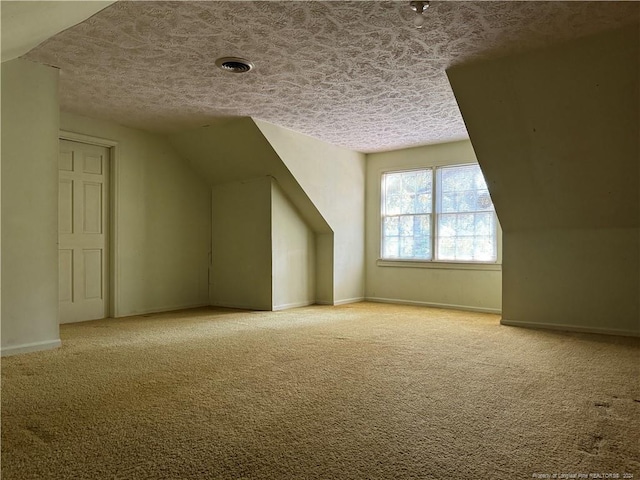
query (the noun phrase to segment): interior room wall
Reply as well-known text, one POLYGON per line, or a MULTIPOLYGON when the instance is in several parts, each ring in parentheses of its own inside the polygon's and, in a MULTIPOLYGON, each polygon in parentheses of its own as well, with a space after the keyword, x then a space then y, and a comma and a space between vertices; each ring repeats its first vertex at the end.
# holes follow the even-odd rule
POLYGON ((333 303, 333 233, 324 216, 279 156, 251 118, 244 117, 218 120, 207 126, 173 134, 169 136, 171 143, 182 156, 187 159, 193 167, 209 185, 213 186, 262 177, 272 177, 300 215, 301 219, 315 232, 317 237, 316 246, 316 300, 325 303, 333 303))
MULTIPOLYGON (((327 221, 333 231, 333 303, 338 304, 362 300, 364 296, 364 206, 365 160, 364 154, 337 147, 305 135, 262 121, 255 120, 256 124, 284 163, 327 221)), ((319 239, 318 246, 325 245, 328 237, 319 239)), ((328 251, 321 254, 328 259, 331 255, 328 251)), ((318 303, 323 302, 319 296, 318 303)))
POLYGON ((326 305, 334 305, 334 280, 333 276, 334 270, 334 233, 316 233, 315 239, 316 251, 316 266, 315 264, 316 277, 315 281, 316 285, 316 303, 326 305))
POLYGON ((222 118, 206 126, 172 134, 167 137, 172 145, 181 156, 189 161, 193 168, 210 186, 266 176, 270 176, 276 179, 282 189, 294 204, 307 223, 317 232, 330 233, 331 229, 324 218, 277 154, 251 118, 247 117, 222 118))
POLYGON ((316 258, 315 234, 307 225, 277 183, 273 179, 271 194, 272 239, 273 303, 273 309, 277 310, 308 305, 315 303, 316 283, 316 274, 315 270, 316 258))
POLYGON ((58 70, 23 60, 18 59, 2 63, 1 80, 1 115, 2 119, 1 140, 2 173, 1 200, 1 246, 2 250, 1 283, 3 298, 1 309, 1 342, 3 355, 56 347, 60 345, 58 319, 58 263, 57 240, 58 144, 59 116, 58 89, 58 70))
POLYGON ((608 32, 520 55, 452 67, 448 74, 477 155, 486 177, 504 230, 503 281, 503 323, 633 335, 640 334, 640 240, 639 81, 639 30, 635 25, 629 28, 608 32))
POLYGON ((380 209, 381 203, 381 176, 384 171, 468 163, 478 163, 470 141, 460 141, 378 153, 367 154, 366 197, 366 299, 375 301, 405 303, 500 313, 502 306, 501 298, 502 274, 499 264, 489 267, 479 266, 474 269, 461 269, 450 264, 445 268, 426 265, 400 266, 385 266, 379 265, 381 237, 380 209))
POLYGON ((117 141, 116 168, 112 175, 115 186, 115 238, 117 251, 116 260, 116 302, 114 316, 121 316, 199 306, 208 305, 208 263, 211 241, 211 199, 209 186, 173 149, 163 136, 121 126, 112 122, 61 112, 61 128, 66 131, 117 141))
POLYGON ((272 178, 267 176, 214 186, 212 190, 212 250, 210 300, 211 305, 258 310, 272 310, 272 221, 271 206, 272 178))

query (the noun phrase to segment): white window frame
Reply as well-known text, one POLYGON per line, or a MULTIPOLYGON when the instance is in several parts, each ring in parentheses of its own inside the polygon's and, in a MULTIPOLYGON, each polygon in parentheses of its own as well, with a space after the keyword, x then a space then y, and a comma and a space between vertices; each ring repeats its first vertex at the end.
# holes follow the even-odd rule
POLYGON ((473 261, 437 260, 437 218, 436 205, 438 192, 437 187, 437 169, 451 167, 459 167, 479 164, 475 162, 453 162, 440 164, 393 168, 384 169, 380 172, 378 185, 379 199, 379 256, 376 265, 386 267, 402 267, 470 270, 501 270, 502 256, 502 232, 494 207, 493 214, 495 222, 496 250, 496 261, 473 261), (385 197, 383 187, 383 182, 385 174, 419 171, 432 170, 432 201, 431 222, 431 245, 432 259, 418 259, 384 258, 383 253, 385 206, 385 197))

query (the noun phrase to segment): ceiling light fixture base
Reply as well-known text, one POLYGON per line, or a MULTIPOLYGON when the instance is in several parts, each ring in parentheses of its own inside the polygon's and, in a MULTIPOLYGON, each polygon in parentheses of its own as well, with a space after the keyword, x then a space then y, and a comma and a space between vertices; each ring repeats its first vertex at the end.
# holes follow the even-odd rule
POLYGON ((410 1, 410 8, 417 14, 414 18, 414 26, 417 28, 422 28, 425 21, 424 12, 428 9, 430 5, 430 1, 410 1))

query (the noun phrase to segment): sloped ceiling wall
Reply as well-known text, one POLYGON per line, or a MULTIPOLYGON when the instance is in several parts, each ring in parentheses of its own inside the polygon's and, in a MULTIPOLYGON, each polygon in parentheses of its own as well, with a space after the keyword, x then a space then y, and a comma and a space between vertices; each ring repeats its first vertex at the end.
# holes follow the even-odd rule
MULTIPOLYGON (((271 177, 275 179, 282 191, 295 207, 301 217, 318 237, 316 248, 316 300, 321 303, 334 303, 334 261, 333 250, 334 234, 332 228, 326 219, 326 208, 321 210, 309 195, 276 152, 252 119, 247 117, 223 119, 208 126, 168 136, 174 148, 213 186, 271 177)), ((270 205, 270 195, 266 195, 263 200, 270 205)))
POLYGON ((0 15, 2 20, 1 37, 2 62, 16 58, 28 52, 52 36, 79 23, 115 2, 113 1, 4 1, 0 2, 0 15))
MULTIPOLYGON (((332 240, 333 244, 333 254, 332 259, 334 288, 333 302, 326 303, 346 303, 352 301, 362 300, 364 296, 364 236, 365 158, 363 154, 330 144, 303 134, 263 121, 256 121, 257 126, 302 187, 330 224, 334 233, 332 240)), ((327 274, 319 263, 319 279, 327 274)), ((328 239, 318 241, 318 247, 323 248, 328 239)))
POLYGON ((167 136, 169 141, 180 154, 191 163, 194 168, 204 176, 211 185, 215 185, 267 176, 275 177, 282 188, 294 203, 313 230, 319 233, 331 233, 331 228, 323 216, 284 164, 251 118, 241 117, 219 120, 211 125, 167 136))
POLYGON ((516 56, 454 67, 447 72, 478 158, 489 184, 504 233, 503 282, 503 323, 524 324, 593 329, 613 333, 640 334, 640 226, 639 92, 638 80, 639 28, 635 26, 516 56))

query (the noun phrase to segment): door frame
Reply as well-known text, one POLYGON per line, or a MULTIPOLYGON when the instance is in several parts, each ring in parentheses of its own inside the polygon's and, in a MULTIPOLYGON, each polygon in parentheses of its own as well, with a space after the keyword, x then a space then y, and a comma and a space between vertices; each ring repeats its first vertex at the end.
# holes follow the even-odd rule
POLYGON ((107 239, 108 269, 108 286, 106 294, 106 317, 119 317, 119 291, 118 244, 118 191, 118 158, 119 150, 117 141, 64 130, 59 130, 59 140, 66 140, 109 148, 108 169, 107 168, 108 180, 109 209, 107 223, 108 234, 107 239))

